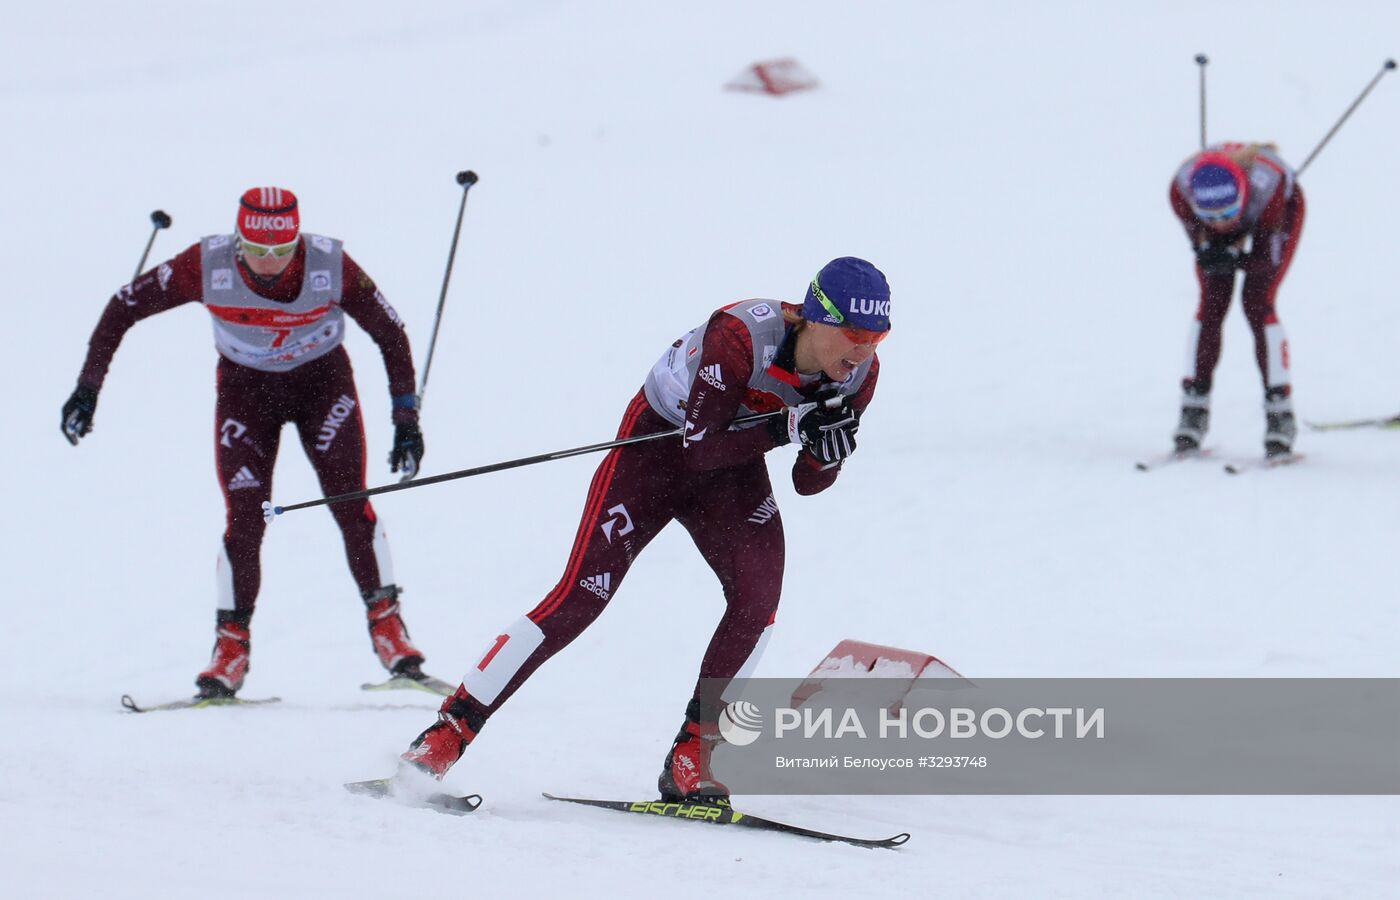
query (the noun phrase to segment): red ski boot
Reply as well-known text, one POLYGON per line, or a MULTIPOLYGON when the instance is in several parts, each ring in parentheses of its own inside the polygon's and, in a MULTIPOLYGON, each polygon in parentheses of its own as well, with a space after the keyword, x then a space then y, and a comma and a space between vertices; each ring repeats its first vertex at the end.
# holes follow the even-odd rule
POLYGON ((700 723, 688 717, 671 748, 658 781, 658 787, 663 801, 726 805, 729 801, 729 789, 714 778, 710 766, 712 750, 721 740, 716 723, 700 723))
POLYGON ((460 758, 469 744, 476 736, 476 731, 455 708, 459 701, 466 699, 465 688, 459 687, 456 693, 444 702, 438 714, 438 721, 420 734, 400 757, 402 762, 438 780, 442 779, 448 771, 460 758))
POLYGON ((216 641, 209 666, 197 676, 196 683, 201 697, 232 697, 241 689, 250 666, 250 634, 248 626, 232 621, 220 623, 216 628, 216 641))
POLYGON ((400 606, 397 600, 400 590, 397 586, 389 585, 368 593, 365 597, 369 630, 375 651, 382 665, 393 675, 420 676, 424 655, 412 645, 410 637, 400 615, 400 606))

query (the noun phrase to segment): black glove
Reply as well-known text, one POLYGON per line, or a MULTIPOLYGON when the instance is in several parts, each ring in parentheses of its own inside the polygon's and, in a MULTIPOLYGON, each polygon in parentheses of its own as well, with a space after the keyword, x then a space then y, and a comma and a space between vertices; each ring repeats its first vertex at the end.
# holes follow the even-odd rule
POLYGON ((768 426, 777 446, 797 442, 826 467, 837 464, 853 453, 856 446, 855 435, 859 427, 859 417, 849 406, 845 397, 833 392, 820 393, 813 399, 788 408, 781 415, 769 420, 768 426))
POLYGON ((61 431, 70 444, 76 446, 80 439, 92 430, 92 422, 99 392, 90 386, 79 384, 62 407, 61 416, 61 431))
POLYGON ((823 468, 829 468, 842 462, 853 453, 856 448, 855 435, 859 428, 860 412, 846 407, 846 412, 844 417, 830 424, 823 424, 819 427, 820 437, 817 442, 808 446, 807 450, 821 463, 823 468))
POLYGON ((1229 244, 1213 244, 1208 242, 1196 248, 1196 263, 1206 275, 1212 275, 1233 274, 1234 270, 1243 263, 1240 249, 1237 245, 1229 244))
POLYGON ((405 478, 412 478, 417 474, 420 462, 424 454, 425 447, 421 429, 417 423, 404 423, 396 425, 393 447, 389 456, 391 472, 403 471, 405 478))

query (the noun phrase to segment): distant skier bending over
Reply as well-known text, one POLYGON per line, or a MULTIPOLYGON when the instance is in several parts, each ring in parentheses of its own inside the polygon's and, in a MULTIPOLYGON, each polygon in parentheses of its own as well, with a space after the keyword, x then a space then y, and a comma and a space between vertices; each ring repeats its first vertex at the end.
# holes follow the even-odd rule
POLYGON ((1213 374, 1221 353, 1223 321, 1232 299, 1236 269, 1243 269, 1242 305, 1254 338, 1255 353, 1264 386, 1265 452, 1270 457, 1290 453, 1297 430, 1292 403, 1288 341, 1275 309, 1276 294, 1295 252, 1306 212, 1302 188, 1295 182, 1293 170, 1277 154, 1272 144, 1222 143, 1192 156, 1178 169, 1169 191, 1171 206, 1183 225, 1194 251, 1201 298, 1190 337, 1180 419, 1173 439, 1178 452, 1199 448, 1208 428, 1213 374))
MULTIPOLYGON (((292 421, 326 496, 365 489, 365 434, 351 363, 342 343, 347 313, 378 343, 388 373, 395 428, 390 470, 416 472, 425 448, 418 420, 413 361, 403 323, 370 279, 333 238, 301 233, 297 200, 292 191, 264 186, 242 194, 235 233, 209 236, 125 286, 111 298, 93 333, 77 387, 62 408, 61 430, 73 445, 91 431, 98 394, 122 337, 137 321, 189 302, 202 302, 212 317, 218 354, 214 430, 217 473, 227 508, 226 526, 217 563, 218 600, 215 643, 210 664, 195 679, 201 696, 231 697, 241 688, 249 668, 250 624, 260 586, 260 547, 266 525, 261 506, 269 498, 282 425, 292 421)), ((414 647, 402 621, 384 527, 369 502, 330 507, 342 534, 350 570, 364 600, 372 644, 381 663, 393 674, 422 679, 423 654, 414 647)))
POLYGON ((704 654, 695 690, 658 782, 663 799, 718 802, 729 795, 710 770, 711 751, 720 739, 716 722, 727 682, 752 670, 776 616, 784 567, 784 534, 763 454, 790 443, 798 448, 791 475, 798 494, 811 495, 831 487, 854 448, 859 419, 874 394, 879 367, 875 346, 890 333, 890 293, 884 274, 864 260, 844 256, 827 264, 813 279, 801 306, 753 299, 723 307, 662 354, 623 416, 618 438, 683 428, 683 438, 615 448, 598 465, 562 578, 534 609, 504 630, 471 667, 459 689, 441 705, 437 721, 418 736, 402 756, 406 764, 441 779, 489 719, 544 661, 566 646, 597 618, 618 589, 635 556, 673 519, 685 527, 722 585, 727 607, 704 654), (783 410, 783 415, 731 429, 736 416, 783 410))

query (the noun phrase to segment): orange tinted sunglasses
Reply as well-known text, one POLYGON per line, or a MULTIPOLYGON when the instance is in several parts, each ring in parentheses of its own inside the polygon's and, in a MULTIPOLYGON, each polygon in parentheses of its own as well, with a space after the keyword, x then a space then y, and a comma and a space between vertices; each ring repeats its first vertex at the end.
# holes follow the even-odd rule
POLYGON ((856 327, 852 325, 840 325, 839 329, 846 338, 854 344, 877 345, 889 336, 890 331, 873 331, 856 327))

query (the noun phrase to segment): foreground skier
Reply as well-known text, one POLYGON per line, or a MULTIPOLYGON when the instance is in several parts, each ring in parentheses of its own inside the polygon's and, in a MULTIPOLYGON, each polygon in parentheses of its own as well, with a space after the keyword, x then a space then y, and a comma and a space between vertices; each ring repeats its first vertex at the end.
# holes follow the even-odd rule
POLYGON ((791 443, 799 448, 791 473, 798 494, 815 494, 834 484, 843 463, 855 450, 859 418, 874 394, 879 366, 874 349, 890 332, 889 288, 884 276, 867 261, 848 257, 833 260, 812 280, 802 306, 752 299, 720 309, 665 351, 626 410, 617 437, 622 438, 684 428, 684 438, 626 446, 612 450, 597 468, 563 577, 535 608, 499 635, 440 709, 437 722, 419 735, 401 759, 440 780, 484 727, 485 723, 541 664, 580 634, 606 607, 638 553, 672 520, 680 521, 720 579, 727 607, 703 657, 697 685, 658 782, 663 799, 710 802, 726 799, 729 791, 710 774, 711 751, 719 740, 720 686, 752 669, 776 616, 784 567, 784 535, 764 459, 765 452, 791 443), (782 415, 745 427, 729 428, 738 415, 781 411, 782 415))

